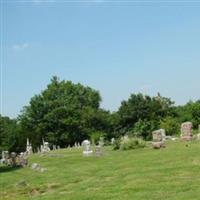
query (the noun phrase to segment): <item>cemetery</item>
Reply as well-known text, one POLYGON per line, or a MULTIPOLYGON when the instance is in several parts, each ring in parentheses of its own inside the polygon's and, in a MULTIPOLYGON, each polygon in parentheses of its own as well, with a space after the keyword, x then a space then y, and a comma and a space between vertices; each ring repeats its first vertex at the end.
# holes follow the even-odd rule
POLYGON ((138 146, 132 150, 124 148, 124 144, 128 143, 133 140, 127 135, 122 137, 119 149, 114 151, 114 144, 116 139, 112 138, 109 145, 104 146, 104 139, 100 136, 98 144, 93 144, 88 140, 84 140, 81 145, 77 142, 74 146, 60 149, 53 145, 52 151, 48 146, 48 142, 43 141, 41 148, 38 152, 33 153, 31 145, 27 137, 26 152, 22 152, 18 155, 13 152, 10 155, 8 151, 3 151, 0 168, 1 176, 0 183, 1 189, 0 194, 5 200, 24 199, 74 199, 88 200, 99 199, 152 199, 168 199, 172 200, 185 199, 198 199, 200 194, 199 186, 200 184, 200 175, 199 171, 200 165, 200 158, 199 154, 200 148, 200 142, 198 136, 193 138, 192 131, 192 122, 186 122, 181 125, 181 136, 176 140, 167 137, 163 128, 152 132, 152 142, 148 142, 143 146, 138 146))
POLYGON ((26 200, 30 199, 41 200, 99 200, 106 199, 113 200, 132 199, 141 200, 145 199, 152 200, 158 199, 175 200, 197 200, 200 195, 200 155, 200 101, 186 103, 182 106, 176 106, 169 98, 163 97, 159 94, 154 97, 146 96, 142 94, 131 94, 129 99, 122 102, 118 110, 112 113, 100 108, 100 94, 96 91, 82 85, 66 81, 60 81, 54 76, 46 90, 41 93, 39 99, 37 95, 30 99, 30 103, 16 119, 0 116, 1 121, 0 160, 0 196, 2 200, 26 200), (55 92, 60 87, 61 93, 52 101, 55 92), (63 102, 67 102, 67 106, 63 106, 63 102))
POLYGON ((200 0, 78 0, 0 0, 0 146, 0 200, 200 200, 200 11, 200 0))

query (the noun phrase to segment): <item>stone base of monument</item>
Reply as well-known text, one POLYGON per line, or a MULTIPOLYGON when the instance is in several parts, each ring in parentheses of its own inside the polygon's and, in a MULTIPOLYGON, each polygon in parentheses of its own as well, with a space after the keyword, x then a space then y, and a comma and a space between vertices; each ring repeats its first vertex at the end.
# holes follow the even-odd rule
POLYGON ((166 147, 164 142, 162 141, 158 141, 160 142, 152 142, 152 147, 155 149, 165 148, 166 147))
POLYGON ((83 151, 83 155, 85 156, 89 156, 92 155, 93 151, 91 150, 89 151, 83 151))
POLYGON ((181 136, 181 140, 184 141, 191 141, 192 140, 192 136, 187 135, 185 136, 181 136))

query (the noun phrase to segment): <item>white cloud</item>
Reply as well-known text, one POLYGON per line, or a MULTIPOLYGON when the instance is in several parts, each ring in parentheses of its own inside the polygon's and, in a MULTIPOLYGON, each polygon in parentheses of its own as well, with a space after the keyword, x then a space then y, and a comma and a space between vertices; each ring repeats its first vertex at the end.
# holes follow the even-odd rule
POLYGON ((29 44, 27 43, 24 43, 20 44, 16 44, 12 46, 12 49, 16 51, 20 51, 28 48, 29 46, 29 44))

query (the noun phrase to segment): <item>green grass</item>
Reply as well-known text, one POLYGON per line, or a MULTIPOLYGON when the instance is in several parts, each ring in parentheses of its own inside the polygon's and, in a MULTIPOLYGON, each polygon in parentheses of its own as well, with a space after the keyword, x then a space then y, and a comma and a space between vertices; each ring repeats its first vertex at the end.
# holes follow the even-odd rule
POLYGON ((155 150, 149 148, 126 151, 113 151, 110 147, 104 148, 104 155, 101 157, 83 157, 81 149, 75 149, 71 150, 65 149, 59 150, 52 152, 48 155, 42 157, 36 154, 30 157, 29 163, 36 162, 49 170, 43 173, 35 171, 29 168, 12 169, 0 167, 1 172, 0 179, 0 196, 2 200, 22 200, 26 199, 51 200, 107 200, 105 199, 114 200, 159 200, 163 199, 168 200, 200 200, 200 142, 191 142, 188 146, 183 142, 170 142, 165 149, 155 150), (56 153, 56 157, 51 155, 56 153))

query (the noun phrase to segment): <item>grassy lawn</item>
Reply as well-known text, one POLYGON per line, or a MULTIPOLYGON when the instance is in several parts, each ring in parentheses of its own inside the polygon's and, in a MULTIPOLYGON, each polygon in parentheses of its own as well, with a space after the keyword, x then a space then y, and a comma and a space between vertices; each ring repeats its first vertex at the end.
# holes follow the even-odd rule
POLYGON ((126 151, 114 151, 109 147, 105 147, 103 157, 82 157, 82 149, 72 149, 74 150, 64 149, 50 152, 48 155, 42 156, 35 154, 28 159, 30 164, 35 162, 48 169, 46 172, 41 173, 28 168, 13 169, 1 166, 0 169, 1 173, 0 178, 0 199, 14 200, 29 199, 52 200, 103 200, 107 199, 112 200, 133 200, 159 200, 163 199, 178 200, 196 200, 200 199, 200 142, 191 142, 188 146, 183 142, 168 142, 166 149, 154 150, 150 148, 126 151))

